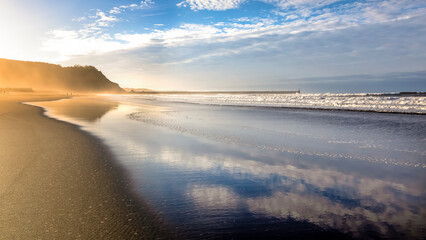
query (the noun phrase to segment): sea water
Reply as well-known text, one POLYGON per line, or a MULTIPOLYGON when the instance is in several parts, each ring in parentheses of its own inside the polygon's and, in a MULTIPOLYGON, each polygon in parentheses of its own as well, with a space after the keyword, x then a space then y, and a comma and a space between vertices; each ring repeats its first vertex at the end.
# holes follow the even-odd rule
MULTIPOLYGON (((340 239, 345 238, 426 238, 426 200, 426 116, 419 114, 406 114, 271 107, 266 108, 253 104, 221 104, 210 96, 198 96, 196 101, 190 97, 169 95, 123 95, 98 98, 75 98, 53 102, 35 103, 46 108, 49 116, 77 124, 87 131, 101 138, 111 149, 119 162, 128 172, 136 192, 144 199, 169 223, 177 229, 182 238, 203 239, 230 238, 238 239, 259 238, 277 239, 290 238, 340 239)), ((424 102, 411 99, 411 103, 417 101, 416 113, 424 102)), ((389 102, 389 106, 399 105, 389 102)))

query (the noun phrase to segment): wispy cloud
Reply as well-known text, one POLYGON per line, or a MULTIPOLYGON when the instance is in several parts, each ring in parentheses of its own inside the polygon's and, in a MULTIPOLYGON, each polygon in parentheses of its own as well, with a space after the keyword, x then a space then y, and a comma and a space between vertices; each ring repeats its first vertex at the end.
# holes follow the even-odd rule
MULTIPOLYGON (((108 27, 120 20, 117 16, 99 10, 93 18, 93 22, 85 24, 82 29, 66 31, 68 34, 65 38, 62 30, 49 31, 50 39, 43 44, 46 50, 57 50, 63 48, 69 48, 70 44, 79 44, 73 49, 86 49, 77 51, 77 55, 112 51, 137 47, 142 47, 152 44, 163 44, 169 47, 175 45, 190 44, 195 41, 204 40, 210 43, 217 42, 237 41, 248 38, 258 38, 265 35, 294 34, 309 31, 329 31, 351 27, 369 23, 370 24, 389 21, 396 21, 426 14, 426 6, 419 1, 399 1, 391 0, 369 3, 349 3, 338 6, 332 10, 328 8, 319 10, 305 18, 301 18, 304 7, 295 10, 285 16, 284 20, 269 18, 252 18, 244 17, 225 22, 220 22, 209 25, 187 23, 174 28, 162 30, 156 30, 150 33, 117 34, 111 35, 102 32, 102 27, 108 27), (114 46, 104 48, 100 51, 99 46, 114 46), (403 7, 406 11, 397 11, 403 7)), ((198 9, 217 9, 236 6, 242 2, 241 0, 233 1, 222 1, 186 0, 198 9)), ((282 6, 296 5, 321 6, 328 4, 334 1, 312 1, 308 0, 294 1, 262 0, 282 6)), ((146 7, 152 5, 152 1, 142 1, 138 7, 146 7)), ((73 55, 71 51, 60 51, 61 53, 68 52, 61 58, 67 58, 73 55)), ((119 9, 127 9, 134 5, 120 6, 119 9)), ((233 48, 231 52, 236 52, 233 48)))
POLYGON ((107 11, 103 11, 97 8, 95 15, 85 16, 78 18, 72 20, 79 22, 83 22, 84 24, 82 28, 79 32, 82 37, 91 37, 88 35, 99 35, 102 33, 102 29, 109 27, 113 27, 115 23, 123 20, 118 16, 127 10, 145 9, 152 7, 155 3, 151 0, 144 0, 137 4, 123 5, 115 7, 107 11))
POLYGON ((177 4, 178 7, 190 7, 190 9, 195 10, 206 10, 223 11, 225 10, 238 8, 241 4, 245 2, 247 0, 186 0, 177 4))
POLYGON ((131 10, 135 9, 146 8, 150 7, 155 4, 154 3, 152 0, 144 0, 137 4, 123 5, 112 8, 109 12, 111 14, 120 14, 122 11, 127 10, 131 10))
POLYGON ((46 34, 50 37, 44 41, 42 50, 47 51, 59 53, 58 61, 63 61, 68 59, 73 56, 78 56, 88 54, 101 54, 122 49, 126 49, 135 45, 134 43, 126 44, 120 43, 120 37, 112 36, 104 31, 107 29, 113 27, 115 23, 122 21, 122 19, 118 16, 127 10, 145 9, 152 7, 155 3, 151 0, 144 0, 137 4, 123 5, 115 7, 107 11, 104 11, 97 9, 94 15, 83 16, 72 20, 83 24, 81 28, 76 30, 62 29, 53 29, 46 34))
POLYGON ((327 5, 331 4, 335 2, 342 1, 340 0, 259 0, 266 3, 268 3, 273 4, 281 8, 298 7, 302 6, 305 7, 318 7, 327 5))
POLYGON ((97 19, 96 22, 98 26, 105 27, 110 25, 108 24, 119 21, 119 19, 117 17, 113 16, 107 16, 104 12, 100 11, 99 10, 96 14, 97 19))
MULTIPOLYGON (((106 56, 126 62, 128 68, 137 69, 139 75, 148 73, 163 74, 167 71, 175 71, 174 77, 185 76, 184 70, 191 73, 210 71, 203 66, 221 69, 208 76, 220 78, 220 74, 249 79, 258 77, 260 70, 267 71, 268 78, 272 80, 357 74, 359 71, 370 74, 383 73, 390 69, 397 71, 418 71, 426 53, 422 49, 426 41, 425 30, 426 3, 417 0, 405 1, 390 0, 386 1, 357 2, 315 1, 273 1, 263 0, 276 6, 266 17, 239 17, 224 21, 212 22, 208 24, 183 23, 172 28, 165 28, 166 25, 152 25, 161 28, 143 33, 109 33, 101 30, 107 26, 111 26, 120 18, 115 14, 98 12, 92 22, 79 29, 71 30, 56 29, 49 32, 49 39, 44 42, 44 49, 58 54, 62 60, 78 59, 89 64, 101 61, 106 56), (238 69, 246 69, 239 75, 233 74, 238 69), (413 64, 397 64, 402 60, 413 64)), ((213 5, 198 5, 198 10, 209 8, 219 2, 213 1, 205 1, 213 5)), ((190 7, 190 0, 181 3, 190 7)), ((112 77, 114 67, 109 70, 112 77)), ((199 80, 206 77, 198 75, 199 80)))

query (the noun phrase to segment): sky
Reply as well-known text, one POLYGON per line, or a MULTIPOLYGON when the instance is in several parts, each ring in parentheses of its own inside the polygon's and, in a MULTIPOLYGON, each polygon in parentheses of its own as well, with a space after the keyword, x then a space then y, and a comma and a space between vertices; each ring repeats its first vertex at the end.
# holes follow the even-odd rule
POLYGON ((122 0, 77 0, 69 1, 47 0, 0 0, 0 58, 56 63, 65 66, 76 65, 94 65, 110 79, 123 87, 146 88, 161 90, 300 90, 304 92, 377 92, 426 91, 426 1, 422 0, 257 0, 122 0))

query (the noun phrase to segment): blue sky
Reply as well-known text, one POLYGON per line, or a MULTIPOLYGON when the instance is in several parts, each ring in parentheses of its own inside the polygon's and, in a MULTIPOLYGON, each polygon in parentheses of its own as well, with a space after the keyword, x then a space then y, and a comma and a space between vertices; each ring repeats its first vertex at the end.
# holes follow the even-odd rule
POLYGON ((157 89, 196 90, 283 90, 300 89, 304 92, 378 92, 401 91, 426 91, 426 0, 374 0, 352 1, 326 0, 148 0, 141 1, 95 0, 54 1, 50 0, 0 0, 0 31, 4 34, 0 39, 0 57, 15 59, 50 62, 65 65, 79 64, 96 66, 112 80, 124 87, 137 87, 157 89))

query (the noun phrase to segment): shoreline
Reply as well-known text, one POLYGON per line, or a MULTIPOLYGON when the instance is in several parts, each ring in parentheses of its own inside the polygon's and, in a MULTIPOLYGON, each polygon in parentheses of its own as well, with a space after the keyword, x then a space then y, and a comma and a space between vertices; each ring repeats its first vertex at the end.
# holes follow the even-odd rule
MULTIPOLYGON (((162 94, 129 94, 129 96, 149 101, 157 101, 175 103, 192 104, 216 106, 225 107, 225 106, 238 107, 285 109, 331 111, 364 112, 380 113, 401 114, 426 115, 426 110, 421 101, 425 98, 421 95, 417 96, 413 96, 409 99, 381 99, 382 95, 373 99, 362 99, 359 103, 355 101, 356 97, 342 98, 336 95, 327 100, 327 97, 318 97, 309 98, 300 97, 302 98, 295 97, 290 99, 282 98, 276 99, 273 95, 255 96, 247 94, 244 96, 235 98, 236 94, 229 94, 226 96, 219 96, 210 97, 208 94, 191 98, 191 94, 182 95, 182 97, 177 94, 171 95, 164 94, 160 96, 162 94)), ((398 95, 405 97, 409 95, 398 95)), ((298 96, 298 94, 293 94, 293 96, 298 96)), ((366 96, 360 96, 361 99, 366 96)), ((127 96, 125 95, 117 95, 120 96, 127 96)))
MULTIPOLYGON (((188 104, 203 105, 223 107, 230 107, 253 108, 265 109, 286 110, 302 110, 325 111, 329 111, 340 112, 338 111, 347 112, 372 113, 387 114, 393 114, 414 115, 426 115, 426 112, 414 112, 392 111, 381 111, 377 110, 359 109, 351 109, 337 108, 305 107, 280 106, 254 105, 248 105, 226 104, 220 104, 204 103, 176 101, 169 101, 171 103, 188 104)), ((143 99, 149 101, 156 101, 149 99, 143 99)))
POLYGON ((164 239, 172 236, 170 229, 150 207, 133 193, 131 183, 111 152, 102 140, 82 130, 79 126, 57 120, 44 115, 45 109, 29 105, 22 102, 47 101, 58 100, 70 97, 65 95, 16 94, 0 97, 0 150, 2 154, 0 168, 0 234, 4 239, 47 238, 66 238, 87 239, 91 238, 132 239, 164 239))
POLYGON ((175 225, 186 239, 269 237, 276 236, 302 238, 317 236, 322 239, 371 236, 370 231, 377 236, 422 236, 413 229, 422 229, 420 220, 423 215, 416 210, 423 195, 422 184, 416 181, 422 174, 422 152, 421 141, 424 128, 421 116, 387 115, 316 111, 288 111, 225 107, 139 99, 131 96, 106 96, 105 100, 97 101, 91 97, 46 103, 34 103, 48 109, 47 115, 83 126, 84 130, 100 137, 114 152, 133 180, 139 195, 144 197, 175 225), (360 221, 354 224, 347 222, 347 218, 356 218, 360 221), (85 109, 84 114, 72 110, 76 108, 85 109), (105 108, 94 116, 93 109, 105 108), (387 226, 398 230, 388 233, 387 226), (401 206, 397 211, 393 206, 401 206), (376 208, 384 210, 377 213, 376 208))

